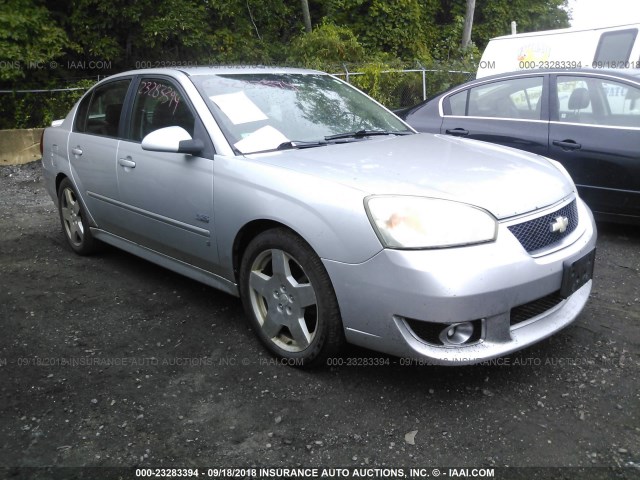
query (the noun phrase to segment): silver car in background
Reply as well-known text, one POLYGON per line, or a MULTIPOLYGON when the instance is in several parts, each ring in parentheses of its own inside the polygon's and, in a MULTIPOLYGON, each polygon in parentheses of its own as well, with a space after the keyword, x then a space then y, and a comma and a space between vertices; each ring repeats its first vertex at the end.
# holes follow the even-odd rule
POLYGON ((470 364, 503 356, 549 336, 576 320, 591 291, 596 235, 592 216, 562 165, 539 156, 481 142, 428 134, 418 134, 382 106, 344 82, 323 72, 293 69, 216 67, 212 68, 137 70, 108 77, 88 91, 64 120, 44 131, 43 162, 47 189, 58 206, 63 230, 70 248, 81 255, 92 253, 100 240, 241 298, 248 317, 259 339, 275 355, 309 366, 322 364, 348 342, 390 354, 440 364, 470 364))

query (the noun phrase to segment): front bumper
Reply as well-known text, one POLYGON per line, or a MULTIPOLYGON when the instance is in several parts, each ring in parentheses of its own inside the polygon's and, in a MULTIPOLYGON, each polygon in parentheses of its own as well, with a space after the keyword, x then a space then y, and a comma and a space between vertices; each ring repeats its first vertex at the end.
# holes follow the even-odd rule
POLYGON ((577 199, 579 224, 575 231, 560 244, 549 250, 530 255, 508 229, 509 222, 500 223, 497 239, 494 243, 458 248, 413 251, 385 249, 366 262, 355 265, 323 260, 333 283, 340 307, 347 340, 351 343, 397 356, 413 358, 435 364, 473 364, 506 355, 546 338, 574 321, 586 303, 593 283, 588 282, 565 300, 556 296, 561 287, 564 266, 584 256, 595 248, 596 232, 592 214, 581 200, 577 199), (444 330, 450 325, 470 321, 476 331, 467 343, 458 345, 442 344, 421 333, 422 325, 444 330), (523 308, 531 313, 529 318, 512 319, 512 311, 523 306, 540 304, 546 305, 543 310, 523 308), (558 299, 550 303, 545 300, 555 295, 558 299))

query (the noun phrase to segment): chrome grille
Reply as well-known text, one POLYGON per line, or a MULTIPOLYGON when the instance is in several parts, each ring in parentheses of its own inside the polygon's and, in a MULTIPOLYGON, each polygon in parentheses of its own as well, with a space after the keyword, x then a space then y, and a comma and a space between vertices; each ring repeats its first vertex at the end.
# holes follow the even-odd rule
POLYGON ((570 234, 575 230, 578 224, 578 215, 576 202, 575 200, 565 206, 554 212, 532 220, 507 227, 529 253, 535 251, 552 246, 557 243, 570 234), (551 225, 558 216, 566 217, 569 222, 565 231, 561 233, 551 231, 551 225))

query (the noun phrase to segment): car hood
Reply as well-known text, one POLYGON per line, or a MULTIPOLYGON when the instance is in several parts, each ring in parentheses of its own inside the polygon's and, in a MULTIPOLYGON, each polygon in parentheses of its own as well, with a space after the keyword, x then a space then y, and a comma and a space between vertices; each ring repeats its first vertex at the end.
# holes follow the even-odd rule
POLYGON ((484 208, 500 219, 529 212, 556 203, 571 194, 575 188, 571 181, 544 157, 483 142, 429 134, 380 137, 327 146, 284 151, 248 156, 255 160, 333 181, 362 191, 366 194, 393 194, 426 196, 458 201, 484 208))

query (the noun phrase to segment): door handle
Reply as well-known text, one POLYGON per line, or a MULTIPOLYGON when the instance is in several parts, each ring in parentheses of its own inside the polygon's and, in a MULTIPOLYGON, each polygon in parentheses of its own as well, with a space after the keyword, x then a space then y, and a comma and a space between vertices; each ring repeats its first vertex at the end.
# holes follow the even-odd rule
POLYGON ((469 134, 469 131, 465 129, 461 128, 457 128, 453 129, 446 129, 444 133, 455 136, 465 136, 469 134))
POLYGON ((84 153, 83 152, 79 145, 78 147, 72 148, 71 153, 76 156, 80 156, 84 153))
POLYGON ((135 168, 136 164, 135 162, 129 159, 121 158, 118 161, 119 165, 129 168, 135 168))
POLYGON ((570 150, 576 150, 581 148, 581 144, 578 143, 572 140, 565 140, 561 141, 555 140, 551 142, 555 146, 561 147, 562 149, 567 151, 570 150))

